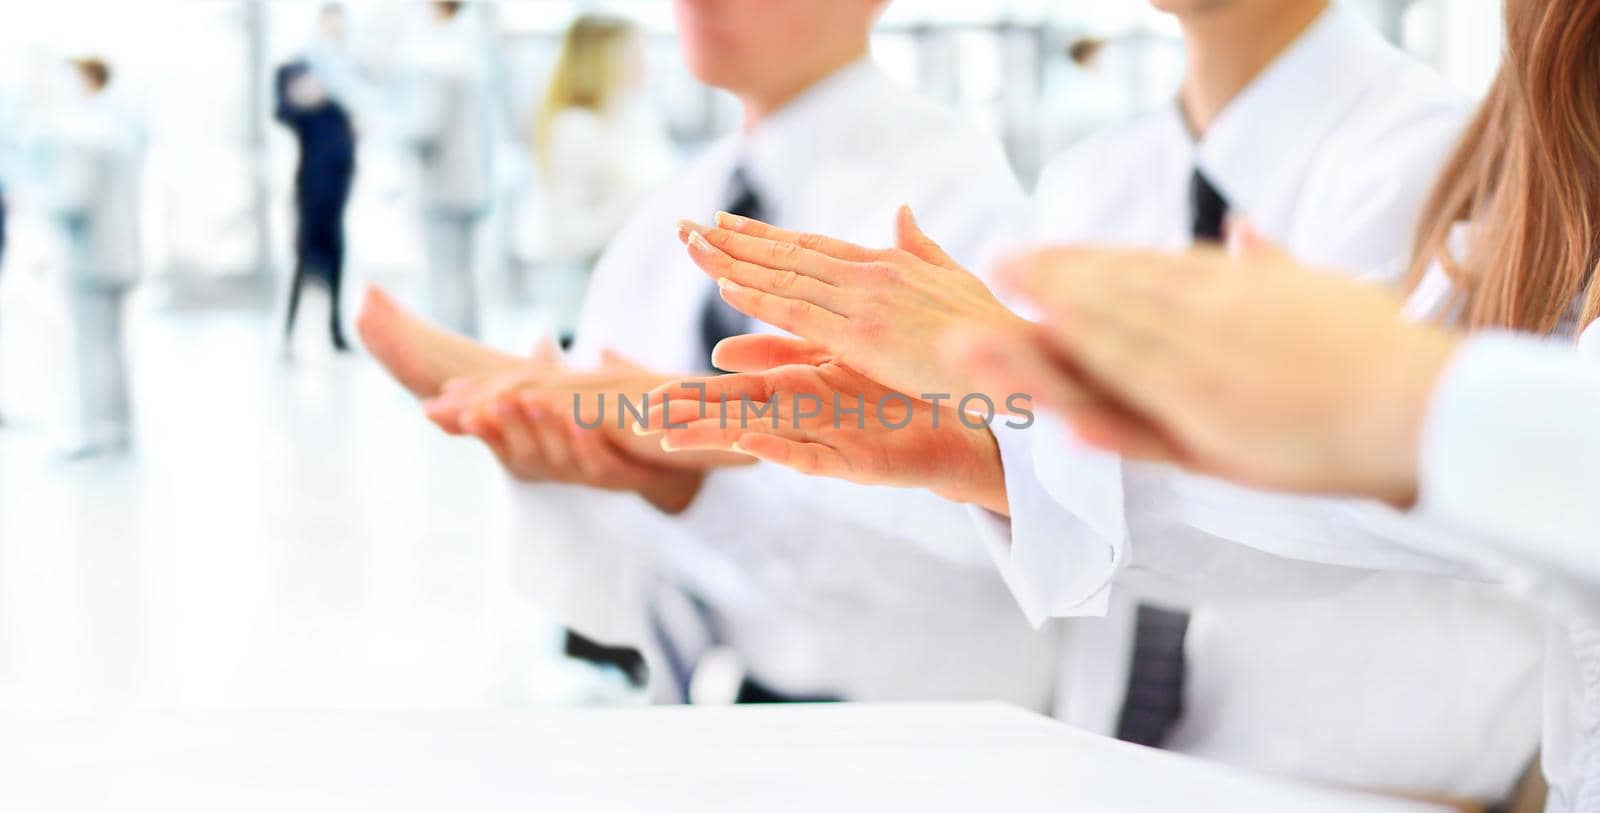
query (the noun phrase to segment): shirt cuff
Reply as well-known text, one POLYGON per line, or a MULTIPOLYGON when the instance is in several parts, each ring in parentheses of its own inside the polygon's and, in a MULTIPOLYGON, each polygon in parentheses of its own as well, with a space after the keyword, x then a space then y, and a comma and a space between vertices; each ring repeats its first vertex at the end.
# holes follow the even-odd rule
POLYGON ((986 546, 1002 577, 1030 623, 1037 627, 1053 617, 1102 616, 1108 611, 1112 579, 1122 560, 1123 539, 1104 536, 1053 498, 1035 465, 1034 432, 1042 431, 1037 424, 1030 431, 997 426, 993 429, 1002 461, 1011 516, 1007 518, 977 507, 970 509, 986 546))

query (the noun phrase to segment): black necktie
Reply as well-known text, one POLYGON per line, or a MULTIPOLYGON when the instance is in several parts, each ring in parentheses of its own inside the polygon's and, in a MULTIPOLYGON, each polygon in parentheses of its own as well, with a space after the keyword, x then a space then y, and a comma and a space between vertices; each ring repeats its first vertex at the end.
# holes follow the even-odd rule
POLYGON ((1224 238, 1224 227, 1229 208, 1228 202, 1210 181, 1202 171, 1197 168, 1192 174, 1191 183, 1191 233, 1195 242, 1222 242, 1224 238))
MULTIPOLYGON (((713 283, 702 307, 699 324, 703 355, 708 369, 716 369, 711 362, 711 354, 716 345, 724 339, 749 332, 750 318, 731 307, 722 299, 718 287, 713 283)), ((735 169, 732 176, 725 211, 734 215, 760 220, 765 219, 765 212, 760 197, 750 183, 744 169, 740 167, 735 169)))
MULTIPOLYGON (((1162 745, 1182 715, 1185 672, 1184 646, 1189 619, 1188 613, 1141 604, 1137 612, 1134 645, 1127 690, 1117 728, 1118 739, 1154 747, 1162 745)), ((1195 169, 1191 179, 1191 234, 1194 242, 1222 242, 1229 204, 1201 170, 1195 169)))

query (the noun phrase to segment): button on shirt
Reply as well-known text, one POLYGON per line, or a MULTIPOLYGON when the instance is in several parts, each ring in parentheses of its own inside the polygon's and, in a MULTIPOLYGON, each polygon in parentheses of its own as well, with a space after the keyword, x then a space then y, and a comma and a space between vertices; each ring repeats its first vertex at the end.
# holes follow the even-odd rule
MULTIPOLYGON (((1176 750, 1304 779, 1417 793, 1491 800, 1508 790, 1537 742, 1537 619, 1489 586, 1449 582, 1431 574, 1470 571, 1443 557, 1395 545, 1356 523, 1340 524, 1345 506, 1262 495, 1158 466, 1131 464, 1076 443, 1065 429, 1046 418, 1026 432, 998 431, 1012 514, 1008 523, 978 512, 997 563, 1029 618, 1110 614, 1106 620, 1071 625, 1062 706, 1069 720, 1109 732, 1126 686, 1127 608, 1131 596, 1192 607, 1184 715, 1168 744, 1176 750), (1114 598, 1113 582, 1132 594, 1114 598)), ((1440 163, 1458 136, 1466 106, 1456 93, 1337 6, 1323 16, 1223 111, 1197 143, 1176 106, 1091 139, 1054 163, 1041 181, 1034 214, 1038 242, 1116 244, 1177 249, 1190 243, 1189 183, 1193 170, 1201 169, 1240 215, 1305 261, 1393 278, 1405 264, 1419 209, 1440 163)))
MULTIPOLYGON (((530 529, 519 542, 529 557, 519 577, 573 627, 612 642, 644 642, 640 587, 660 575, 690 590, 708 607, 720 638, 744 659, 752 678, 784 695, 838 696, 850 699, 1002 698, 1037 709, 1049 704, 1058 652, 1054 635, 1031 629, 998 577, 964 509, 920 492, 806 477, 779 467, 762 465, 711 473, 690 509, 676 518, 662 515, 630 496, 548 486, 517 487, 530 529)), ((678 374, 705 370, 698 319, 709 283, 675 237, 679 217, 706 221, 726 200, 729 177, 741 166, 774 223, 876 246, 892 245, 896 208, 906 202, 953 255, 971 263, 981 243, 1025 203, 999 145, 975 126, 895 85, 868 61, 834 75, 748 133, 725 139, 654 195, 626 225, 596 267, 573 354, 575 364, 592 364, 607 346, 655 370, 678 374)))

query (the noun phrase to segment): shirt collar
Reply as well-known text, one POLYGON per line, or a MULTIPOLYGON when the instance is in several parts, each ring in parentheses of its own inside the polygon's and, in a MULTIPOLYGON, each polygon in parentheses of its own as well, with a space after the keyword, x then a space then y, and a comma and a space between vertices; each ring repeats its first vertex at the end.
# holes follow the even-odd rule
POLYGON ((863 122, 871 119, 875 101, 891 83, 870 57, 864 57, 835 72, 812 86, 791 102, 736 139, 735 160, 764 201, 781 209, 786 191, 797 188, 813 173, 815 156, 840 153, 841 145, 863 122))
MULTIPOLYGON (((1222 110, 1195 148, 1195 163, 1231 203, 1229 207, 1253 219, 1266 233, 1277 233, 1274 221, 1292 217, 1295 196, 1327 133, 1340 124, 1383 72, 1393 69, 1395 52, 1374 30, 1335 3, 1262 73, 1222 110)), ((1181 127, 1180 114, 1174 105, 1173 116, 1181 127)))

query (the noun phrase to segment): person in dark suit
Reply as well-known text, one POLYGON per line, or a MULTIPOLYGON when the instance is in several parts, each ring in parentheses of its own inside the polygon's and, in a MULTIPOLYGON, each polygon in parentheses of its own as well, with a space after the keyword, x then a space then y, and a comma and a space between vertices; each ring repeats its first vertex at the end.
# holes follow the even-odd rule
POLYGON ((306 60, 296 60, 279 68, 276 78, 276 118, 293 132, 299 144, 300 158, 295 177, 296 237, 296 262, 285 329, 286 338, 292 334, 301 291, 308 276, 315 276, 327 284, 331 297, 331 331, 333 344, 338 351, 348 350, 340 319, 340 298, 345 248, 343 220, 355 171, 355 135, 350 116, 306 60))

